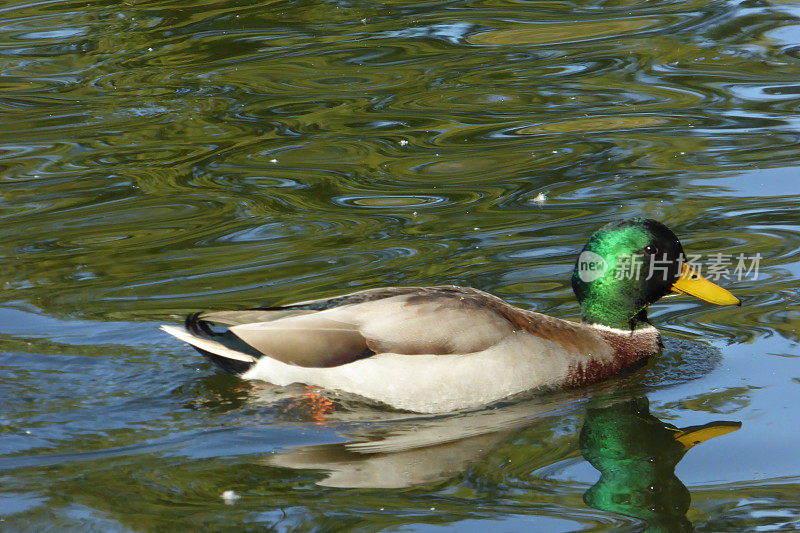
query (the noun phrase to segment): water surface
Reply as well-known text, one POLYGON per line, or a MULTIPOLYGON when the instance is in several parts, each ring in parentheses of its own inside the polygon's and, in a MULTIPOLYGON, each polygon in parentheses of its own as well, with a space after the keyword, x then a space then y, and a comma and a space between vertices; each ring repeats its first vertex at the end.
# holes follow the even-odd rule
POLYGON ((0 363, 0 470, 0 518, 9 530, 167 530, 191 527, 293 530, 641 530, 645 528, 707 531, 799 528, 800 463, 796 452, 800 307, 800 181, 800 3, 781 1, 456 1, 376 4, 299 0, 263 2, 12 2, 0 8, 0 363), (285 303, 385 285, 458 283, 487 290, 520 306, 565 318, 578 318, 568 274, 586 237, 609 219, 643 215, 667 222, 691 253, 762 255, 758 276, 719 281, 744 300, 743 308, 720 308, 680 297, 659 302, 650 315, 668 340, 664 353, 638 372, 583 390, 514 399, 489 409, 438 417, 394 413, 338 397, 333 412, 319 417, 300 386, 281 390, 219 374, 190 349, 155 329, 193 310, 285 303), (664 435, 705 424, 717 431, 691 449, 677 449, 664 435), (618 447, 620 458, 597 453, 618 447))

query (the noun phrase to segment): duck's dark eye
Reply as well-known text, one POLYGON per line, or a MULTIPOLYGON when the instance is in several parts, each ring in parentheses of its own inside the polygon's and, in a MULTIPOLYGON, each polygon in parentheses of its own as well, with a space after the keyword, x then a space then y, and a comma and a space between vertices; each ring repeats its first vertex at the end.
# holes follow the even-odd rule
POLYGON ((646 254, 654 255, 658 253, 658 249, 656 246, 652 245, 647 245, 644 250, 646 254))

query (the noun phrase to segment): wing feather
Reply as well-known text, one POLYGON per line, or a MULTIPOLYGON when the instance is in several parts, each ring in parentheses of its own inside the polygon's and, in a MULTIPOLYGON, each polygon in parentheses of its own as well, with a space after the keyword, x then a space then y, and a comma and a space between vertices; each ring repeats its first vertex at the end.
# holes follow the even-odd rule
POLYGON ((380 353, 438 355, 475 353, 488 349, 519 331, 523 331, 546 338, 555 337, 557 342, 569 345, 575 333, 569 323, 513 307, 492 295, 476 289, 447 286, 421 288, 417 287, 387 288, 362 291, 343 296, 280 307, 205 313, 188 317, 187 326, 194 339, 186 341, 198 346, 195 338, 203 338, 239 353, 262 354, 286 363, 309 367, 327 367, 340 365, 380 353), (212 323, 228 326, 222 333, 210 327, 212 323))
POLYGON ((269 322, 232 326, 229 331, 257 350, 275 359, 300 366, 323 367, 335 366, 374 354, 368 347, 366 340, 356 325, 327 318, 318 313, 291 316, 269 322))

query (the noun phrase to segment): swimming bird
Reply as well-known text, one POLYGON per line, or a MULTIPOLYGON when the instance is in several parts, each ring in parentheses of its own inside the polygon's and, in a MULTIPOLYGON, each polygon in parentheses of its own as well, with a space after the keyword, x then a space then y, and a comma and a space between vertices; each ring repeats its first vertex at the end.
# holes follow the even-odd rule
POLYGON ((164 325, 161 329, 188 343, 222 369, 247 379, 262 380, 279 386, 297 383, 354 394, 402 410, 427 413, 445 412, 480 407, 528 390, 574 387, 596 382, 641 364, 662 349, 661 337, 647 319, 648 306, 672 292, 688 294, 718 305, 740 305, 740 301, 729 292, 707 280, 685 262, 681 243, 670 229, 656 220, 637 218, 608 223, 593 234, 577 259, 571 281, 583 317, 580 324, 512 306, 499 298, 478 289, 454 286, 372 288, 340 296, 274 307, 189 314, 183 327, 164 325))

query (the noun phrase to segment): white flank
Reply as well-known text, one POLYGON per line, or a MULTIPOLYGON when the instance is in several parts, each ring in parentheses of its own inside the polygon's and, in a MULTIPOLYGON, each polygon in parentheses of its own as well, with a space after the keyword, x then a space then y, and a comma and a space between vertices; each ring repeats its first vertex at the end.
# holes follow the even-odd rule
MULTIPOLYGON (((566 352, 560 344, 524 333, 519 333, 485 350, 468 354, 444 355, 408 355, 384 353, 335 367, 303 367, 287 364, 268 357, 263 357, 241 377, 248 379, 258 379, 282 386, 299 383, 352 393, 400 409, 423 413, 439 413, 471 408, 492 403, 508 396, 536 388, 557 387, 566 380, 572 367, 587 359, 587 354, 566 352)), ((607 353, 588 355, 594 359, 605 360, 613 356, 609 349, 607 353)))

